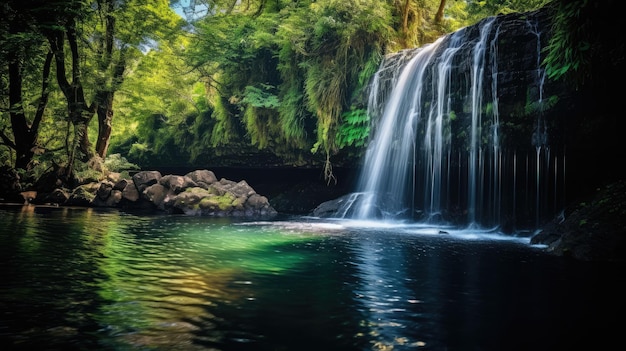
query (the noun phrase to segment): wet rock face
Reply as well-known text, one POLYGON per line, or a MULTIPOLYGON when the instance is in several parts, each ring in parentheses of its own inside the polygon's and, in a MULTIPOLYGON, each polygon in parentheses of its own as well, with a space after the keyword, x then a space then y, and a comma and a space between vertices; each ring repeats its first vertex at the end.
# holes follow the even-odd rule
POLYGON ((580 203, 564 212, 561 216, 545 226, 540 232, 531 238, 531 244, 540 244, 547 245, 547 250, 559 256, 564 256, 586 261, 603 261, 626 262, 626 181, 622 180, 607 185, 597 189, 596 193, 591 201, 580 203))
MULTIPOLYGON (((553 143, 562 139, 562 114, 572 108, 569 104, 571 92, 569 88, 561 82, 554 82, 546 78, 542 64, 552 32, 552 14, 549 7, 532 12, 507 14, 485 19, 477 24, 463 28, 441 39, 441 43, 433 54, 430 65, 424 71, 421 78, 425 83, 421 99, 422 105, 432 105, 442 92, 429 87, 435 86, 444 71, 440 66, 449 66, 446 95, 447 108, 455 115, 451 124, 451 145, 456 148, 466 147, 467 139, 466 134, 470 127, 473 112, 472 107, 475 91, 471 90, 472 85, 480 91, 482 106, 478 113, 483 115, 482 129, 486 131, 493 127, 490 115, 493 111, 498 111, 502 147, 510 149, 533 149, 533 134, 538 117, 545 120, 553 143), (480 85, 476 85, 476 79, 481 79, 480 85)), ((377 74, 381 77, 375 86, 369 88, 379 91, 377 101, 386 101, 400 70, 426 47, 407 49, 387 56, 377 74)), ((422 116, 428 116, 427 106, 422 116)), ((408 99, 413 93, 407 93, 408 99)))

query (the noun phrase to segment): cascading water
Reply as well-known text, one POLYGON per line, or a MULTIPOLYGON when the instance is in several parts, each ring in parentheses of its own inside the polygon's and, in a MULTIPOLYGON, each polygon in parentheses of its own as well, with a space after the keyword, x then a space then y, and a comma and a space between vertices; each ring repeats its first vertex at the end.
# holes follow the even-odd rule
MULTIPOLYGON (((524 136, 526 147, 518 151, 519 146, 503 145, 501 128, 499 76, 508 73, 499 71, 498 43, 501 39, 499 17, 491 17, 476 25, 459 30, 419 49, 404 51, 386 58, 371 82, 368 112, 374 123, 357 190, 348 197, 336 214, 340 218, 406 220, 463 225, 473 228, 482 227, 517 226, 516 214, 532 212, 539 218, 546 202, 560 203, 558 188, 563 179, 556 168, 560 161, 548 151, 546 122, 540 112, 536 119, 533 136, 524 136), (534 187, 537 191, 534 196, 524 189, 524 196, 516 196, 525 187, 534 187), (554 185, 543 190, 544 177, 554 179, 554 185), (543 194, 548 188, 555 190, 549 199, 543 194), (520 154, 526 154, 525 165, 518 161, 520 154), (536 152, 533 156, 528 151, 532 146, 536 152)), ((526 21, 531 40, 536 40, 537 50, 532 84, 539 95, 533 98, 541 109, 543 102, 543 71, 540 66, 541 36, 536 26, 526 21)))
MULTIPOLYGON (((367 151, 365 164, 368 171, 360 177, 359 186, 362 190, 353 217, 361 219, 377 216, 377 211, 384 211, 384 216, 397 216, 406 210, 406 194, 412 194, 411 184, 415 180, 410 177, 411 173, 412 159, 414 160, 417 124, 419 123, 422 92, 423 86, 420 82, 424 81, 425 70, 443 39, 421 49, 406 65, 399 75, 376 131, 378 137, 373 140, 367 151)), ((368 108, 372 111, 379 108, 375 103, 368 108)))

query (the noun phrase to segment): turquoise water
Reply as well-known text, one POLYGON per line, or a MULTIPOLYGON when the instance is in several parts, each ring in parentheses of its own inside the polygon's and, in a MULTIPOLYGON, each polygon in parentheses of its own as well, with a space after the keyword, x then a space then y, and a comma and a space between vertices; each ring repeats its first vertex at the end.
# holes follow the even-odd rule
POLYGON ((298 217, 267 221, 250 221, 178 216, 140 216, 114 211, 84 209, 8 206, 0 208, 0 349, 57 350, 517 350, 592 349, 619 340, 617 320, 624 317, 624 276, 620 266, 576 262, 547 255, 543 248, 530 246, 527 238, 515 238, 492 232, 473 232, 415 224, 337 221, 298 217))

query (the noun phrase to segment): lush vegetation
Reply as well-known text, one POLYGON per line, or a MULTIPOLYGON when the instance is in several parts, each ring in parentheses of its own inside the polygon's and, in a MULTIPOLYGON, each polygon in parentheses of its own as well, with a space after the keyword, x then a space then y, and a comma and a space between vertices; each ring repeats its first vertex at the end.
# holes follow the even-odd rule
MULTIPOLYGON (((579 88, 593 78, 594 72, 600 76, 612 76, 616 73, 611 70, 624 60, 625 52, 624 40, 616 39, 611 33, 615 33, 620 30, 619 25, 618 13, 610 10, 619 4, 614 0, 599 1, 579 0, 554 2, 557 8, 555 17, 553 21, 555 29, 548 48, 547 56, 544 62, 548 76, 553 79, 565 78, 576 87, 579 88)), ((593 82, 596 86, 599 82, 593 82)))
MULTIPOLYGON (((421 45, 492 14, 526 11, 545 5, 547 0, 450 1, 440 0, 241 0, 6 0, 0 6, 0 164, 18 169, 25 179, 34 180, 49 169, 70 179, 83 168, 98 171, 107 166, 103 161, 110 156, 144 165, 217 165, 222 155, 243 155, 253 151, 274 156, 291 165, 323 164, 328 180, 332 180, 333 157, 341 153, 359 153, 366 144, 369 133, 369 119, 360 97, 385 54, 421 45)), ((571 61, 582 62, 585 56, 558 57, 558 51, 549 56, 550 71, 555 78, 570 69, 571 61)), ((559 28, 567 28, 575 12, 563 1, 559 28)), ((562 33, 551 45, 558 50, 578 39, 562 33)), ((577 44, 580 53, 586 48, 577 44)))

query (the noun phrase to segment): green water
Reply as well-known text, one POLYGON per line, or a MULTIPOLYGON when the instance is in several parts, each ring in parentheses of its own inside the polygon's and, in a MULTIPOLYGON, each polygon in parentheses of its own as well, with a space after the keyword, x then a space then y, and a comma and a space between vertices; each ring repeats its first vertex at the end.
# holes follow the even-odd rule
POLYGON ((550 350, 566 345, 569 349, 615 341, 615 324, 606 318, 623 316, 623 278, 613 266, 581 264, 547 256, 543 249, 529 246, 526 239, 511 238, 491 233, 454 232, 450 235, 438 235, 438 229, 412 225, 358 225, 307 218, 291 218, 269 221, 251 221, 179 216, 139 216, 115 211, 34 207, 0 207, 0 313, 0 343, 2 349, 55 350, 550 350), (611 280, 601 278, 608 273, 620 278, 611 280))

